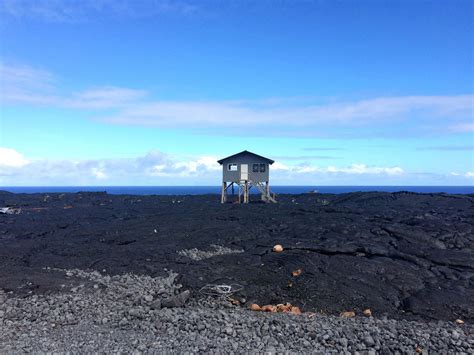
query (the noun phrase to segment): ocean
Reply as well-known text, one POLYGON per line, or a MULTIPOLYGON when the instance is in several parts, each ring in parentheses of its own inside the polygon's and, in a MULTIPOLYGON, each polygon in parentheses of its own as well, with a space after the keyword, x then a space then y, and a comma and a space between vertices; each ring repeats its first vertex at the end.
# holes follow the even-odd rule
MULTIPOLYGON (((188 195, 211 194, 220 194, 220 186, 54 186, 42 187, 38 186, 18 187, 7 186, 2 188, 0 185, 0 190, 4 190, 16 193, 74 193, 83 191, 92 192, 106 192, 110 194, 152 195, 188 195)), ((294 194, 305 193, 315 191, 322 193, 335 193, 362 192, 375 191, 392 192, 405 191, 421 193, 439 193, 462 194, 474 194, 474 186, 271 186, 272 191, 278 194, 294 194)))

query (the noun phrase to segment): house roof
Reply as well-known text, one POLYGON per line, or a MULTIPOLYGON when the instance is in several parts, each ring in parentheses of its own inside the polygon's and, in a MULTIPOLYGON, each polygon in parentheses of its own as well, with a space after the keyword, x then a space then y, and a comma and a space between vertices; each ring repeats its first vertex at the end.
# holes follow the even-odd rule
POLYGON ((245 150, 241 152, 227 157, 217 161, 220 165, 222 165, 224 161, 228 160, 229 159, 234 158, 238 156, 245 155, 250 155, 266 160, 270 165, 274 163, 274 160, 267 158, 251 152, 245 150))

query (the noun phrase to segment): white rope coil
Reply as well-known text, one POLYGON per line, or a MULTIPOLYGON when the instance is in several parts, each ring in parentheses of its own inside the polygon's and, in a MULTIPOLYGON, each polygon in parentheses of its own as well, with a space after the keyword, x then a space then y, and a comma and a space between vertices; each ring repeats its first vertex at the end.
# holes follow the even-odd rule
POLYGON ((232 284, 228 285, 224 284, 209 284, 207 285, 206 285, 200 289, 200 293, 211 296, 222 297, 227 297, 243 289, 243 286, 239 284, 232 284))

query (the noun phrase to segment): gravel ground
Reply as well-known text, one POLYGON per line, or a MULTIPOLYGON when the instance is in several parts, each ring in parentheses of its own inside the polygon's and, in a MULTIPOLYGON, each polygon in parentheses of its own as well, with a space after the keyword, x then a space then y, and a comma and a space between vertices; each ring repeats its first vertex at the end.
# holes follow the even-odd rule
POLYGON ((66 270, 48 269, 49 273, 65 273, 64 292, 45 295, 31 295, 20 298, 0 291, 0 353, 25 352, 196 352, 299 352, 308 353, 315 352, 404 353, 422 352, 427 353, 474 353, 473 327, 467 323, 462 325, 446 321, 424 322, 371 317, 361 317, 347 318, 307 313, 300 315, 253 312, 244 307, 235 306, 226 301, 209 298, 196 294, 187 299, 187 293, 177 281, 179 276, 171 271, 167 277, 157 278, 129 274, 114 276, 78 270, 66 270))
POLYGON ((289 302, 303 310, 314 310, 335 316, 346 310, 353 310, 360 314, 369 307, 376 316, 416 321, 439 320, 451 322, 459 317, 472 325, 474 317, 474 196, 463 195, 368 192, 364 193, 279 195, 277 204, 220 204, 217 195, 177 196, 153 196, 109 195, 105 193, 51 194, 13 194, 0 191, 0 207, 7 206, 20 214, 0 214, 0 288, 19 296, 63 292, 64 275, 45 271, 47 266, 65 269, 106 269, 109 275, 133 274, 163 277, 165 267, 181 275, 180 282, 195 295, 204 285, 216 283, 243 285, 238 295, 261 305, 289 302), (280 253, 271 252, 275 244, 281 244, 285 250, 280 253))

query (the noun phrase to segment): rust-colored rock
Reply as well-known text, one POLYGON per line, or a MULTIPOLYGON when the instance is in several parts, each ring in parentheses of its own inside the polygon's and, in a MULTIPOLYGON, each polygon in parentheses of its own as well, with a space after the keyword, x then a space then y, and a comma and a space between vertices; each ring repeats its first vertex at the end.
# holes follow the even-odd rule
POLYGON ((277 307, 273 305, 265 305, 263 306, 262 306, 261 310, 265 312, 269 312, 276 313, 277 311, 277 307))
POLYGON ((260 311, 262 310, 260 306, 257 304, 254 303, 250 305, 250 309, 254 311, 260 311))
POLYGON ((290 303, 286 303, 284 304, 277 304, 277 311, 280 312, 286 313, 291 311, 291 309, 292 305, 290 303))
POLYGON ((278 312, 281 313, 285 313, 300 314, 302 313, 299 307, 294 306, 289 303, 280 303, 282 304, 272 305, 265 305, 261 307, 256 304, 249 305, 251 310, 276 313, 278 312))
POLYGON ((350 318, 355 317, 355 312, 353 311, 345 311, 340 314, 340 316, 346 318, 350 318))
POLYGON ((296 269, 298 270, 294 270, 292 273, 292 276, 295 277, 297 277, 301 275, 302 271, 302 269, 296 269))
POLYGON ((289 311, 293 314, 297 315, 301 315, 302 312, 301 311, 299 307, 293 306, 292 308, 291 306, 291 311, 289 311))
POLYGON ((372 315, 372 313, 370 309, 365 309, 363 312, 364 316, 369 317, 373 316, 372 315))

